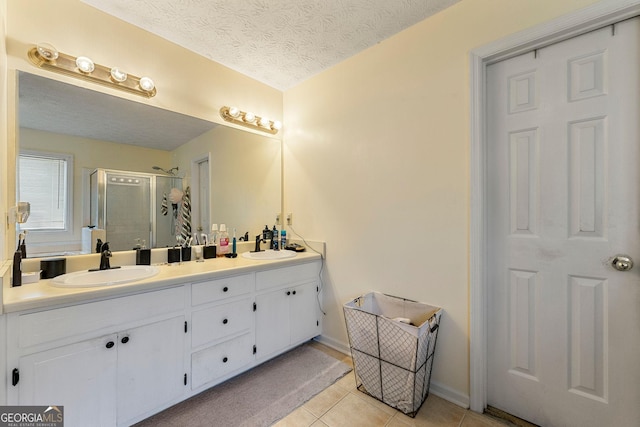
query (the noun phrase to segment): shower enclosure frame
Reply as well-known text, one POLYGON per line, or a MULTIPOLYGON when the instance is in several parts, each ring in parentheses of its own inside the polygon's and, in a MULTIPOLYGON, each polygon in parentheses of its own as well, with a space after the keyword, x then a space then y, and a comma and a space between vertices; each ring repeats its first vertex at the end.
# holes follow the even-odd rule
MULTIPOLYGON (((180 177, 161 174, 127 171, 114 169, 96 168, 90 174, 89 182, 90 191, 89 204, 91 224, 100 229, 105 229, 108 241, 109 231, 107 227, 108 220, 107 215, 107 187, 108 183, 107 178, 109 174, 124 175, 128 177, 135 178, 149 179, 149 201, 150 205, 149 214, 149 226, 148 233, 141 233, 146 237, 147 247, 152 248, 158 247, 158 225, 157 216, 160 212, 159 205, 160 201, 157 195, 157 178, 166 178, 177 181, 171 182, 174 184, 179 181, 178 189, 182 189, 182 178, 180 177)), ((132 244, 130 249, 133 249, 134 241, 138 236, 132 236, 132 244)), ((171 203, 169 203, 169 212, 171 212, 171 203)))

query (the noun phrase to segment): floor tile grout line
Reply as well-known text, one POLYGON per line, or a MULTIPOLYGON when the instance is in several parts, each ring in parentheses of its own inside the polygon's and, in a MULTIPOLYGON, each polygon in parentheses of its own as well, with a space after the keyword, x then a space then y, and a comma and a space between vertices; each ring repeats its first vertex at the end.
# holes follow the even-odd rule
POLYGON ((463 425, 463 423, 467 415, 468 408, 463 414, 463 416, 462 416, 458 425, 458 427, 462 427, 463 425))
MULTIPOLYGON (((343 396, 339 399, 331 406, 325 411, 323 413, 320 417, 317 417, 317 421, 322 421, 322 419, 320 419, 324 416, 340 402, 347 396, 351 393, 349 392, 343 396)), ((313 414, 314 416, 316 415, 314 414, 313 414)))

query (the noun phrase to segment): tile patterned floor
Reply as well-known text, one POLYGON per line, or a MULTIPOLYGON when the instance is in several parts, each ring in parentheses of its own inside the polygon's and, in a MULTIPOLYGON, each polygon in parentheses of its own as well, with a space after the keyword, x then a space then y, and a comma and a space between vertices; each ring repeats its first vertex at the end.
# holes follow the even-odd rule
MULTIPOLYGON (((371 397, 357 390, 354 374, 352 372, 347 375, 300 407, 273 426, 277 427, 418 427, 496 427, 515 426, 509 422, 470 411, 453 404, 432 394, 428 397, 415 418, 411 418, 371 397)), ((351 364, 351 358, 318 343, 313 344, 320 349, 346 363, 351 364)))

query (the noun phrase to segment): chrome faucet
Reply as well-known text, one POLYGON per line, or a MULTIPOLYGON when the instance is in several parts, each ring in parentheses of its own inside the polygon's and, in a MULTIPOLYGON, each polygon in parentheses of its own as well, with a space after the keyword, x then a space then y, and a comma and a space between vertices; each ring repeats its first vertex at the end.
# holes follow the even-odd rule
POLYGON ((259 252, 263 251, 260 247, 260 243, 263 242, 267 243, 266 242, 266 239, 263 238, 262 235, 257 235, 256 238, 255 243, 255 247, 253 252, 259 252))
POLYGON ((106 243, 103 243, 100 249, 101 253, 100 265, 99 270, 107 270, 111 269, 110 262, 109 258, 112 257, 112 253, 110 250, 109 246, 109 242, 104 242, 106 243))

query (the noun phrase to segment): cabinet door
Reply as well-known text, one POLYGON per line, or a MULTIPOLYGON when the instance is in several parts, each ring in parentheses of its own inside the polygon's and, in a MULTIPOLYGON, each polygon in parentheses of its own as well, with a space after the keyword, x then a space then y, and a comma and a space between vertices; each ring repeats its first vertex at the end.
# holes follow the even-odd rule
POLYGON ((263 358, 288 347, 290 343, 289 307, 290 289, 282 289, 276 291, 256 296, 256 302, 257 306, 256 315, 256 354, 257 358, 263 358))
POLYGON ((19 405, 64 405, 65 424, 71 426, 114 426, 116 421, 116 380, 117 354, 116 335, 111 335, 106 337, 90 340, 29 355, 21 358, 19 364, 20 379, 19 384, 19 405))
POLYGON ((317 289, 318 283, 314 281, 294 288, 290 299, 291 344, 297 344, 312 338, 320 334, 319 318, 318 313, 317 289))
POLYGON ((184 378, 184 348, 185 344, 184 315, 135 328, 118 334, 118 425, 122 424, 134 418, 148 413, 180 396, 185 391, 184 378))

